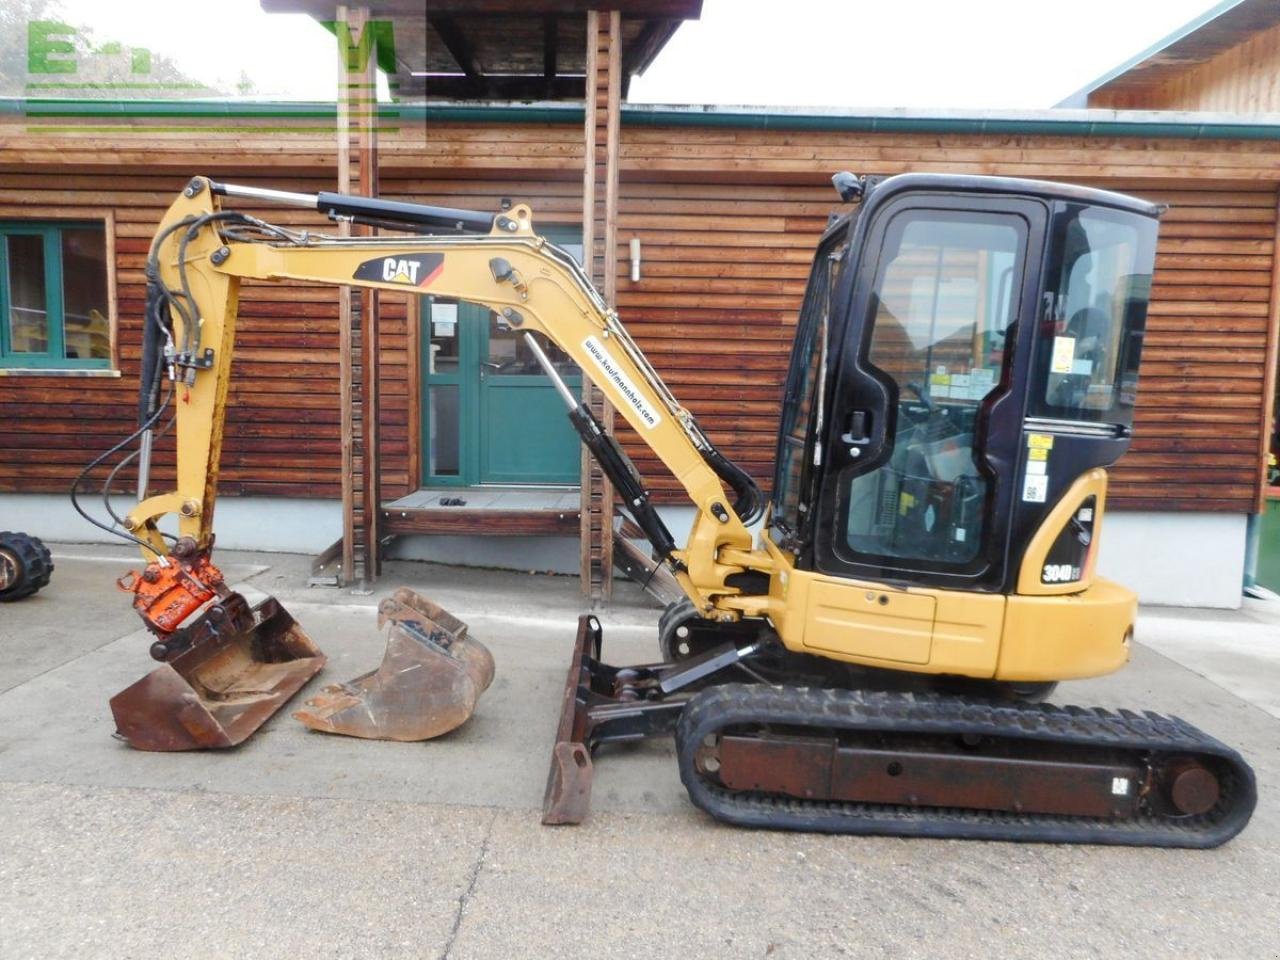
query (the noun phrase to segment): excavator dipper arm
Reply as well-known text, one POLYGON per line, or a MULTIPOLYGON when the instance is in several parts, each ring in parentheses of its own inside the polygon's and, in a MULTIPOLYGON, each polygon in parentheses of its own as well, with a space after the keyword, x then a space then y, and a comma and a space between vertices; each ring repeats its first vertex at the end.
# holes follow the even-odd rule
MULTIPOLYGON (((621 495, 624 507, 652 542, 695 610, 709 621, 730 622, 765 609, 768 596, 745 597, 729 578, 750 569, 770 570, 770 555, 753 549, 748 528, 764 505, 752 479, 723 458, 664 384, 571 256, 534 234, 528 206, 496 215, 326 193, 309 195, 221 184, 196 176, 164 216, 149 254, 140 420, 149 429, 161 412, 160 391, 167 374, 177 438, 177 483, 173 490, 148 495, 151 430, 143 430, 138 503, 122 524, 142 547, 147 568, 120 581, 156 638, 150 652, 164 665, 111 700, 118 730, 135 747, 157 750, 233 746, 251 734, 321 670, 326 658, 274 598, 254 609, 226 583, 210 556, 221 451, 233 360, 241 280, 293 281, 465 299, 488 307, 524 337, 565 400, 571 421, 621 495), (573 359, 677 478, 698 510, 688 544, 678 549, 627 456, 582 402, 570 394, 534 336, 545 336, 573 359), (334 237, 294 231, 222 206, 222 198, 281 203, 400 231, 398 236, 334 237), (167 531, 169 519, 176 518, 177 536, 167 531), (723 483, 736 494, 730 506, 723 483)), ((416 739, 440 734, 466 720, 493 673, 492 658, 480 643, 422 611, 434 608, 423 598, 405 596, 384 620, 391 624, 384 666, 347 684, 329 687, 294 716, 316 729, 365 737, 416 739), (441 681, 414 685, 405 677, 441 681)))
POLYGON ((178 489, 146 498, 129 515, 127 527, 143 534, 157 557, 165 554, 156 523, 167 514, 177 514, 179 534, 206 552, 211 542, 219 460, 234 345, 239 282, 246 279, 343 285, 464 299, 495 310, 512 329, 547 337, 574 360, 677 479, 698 511, 687 545, 677 550, 625 455, 584 406, 564 390, 571 421, 623 495, 623 504, 669 564, 682 588, 703 616, 733 620, 743 611, 741 601, 718 610, 717 600, 741 594, 727 579, 748 569, 769 570, 773 563, 766 551, 754 550, 747 524, 758 517, 762 504, 754 483, 720 456, 689 413, 677 401, 571 256, 533 232, 530 208, 520 205, 498 216, 329 194, 303 195, 218 184, 196 177, 167 213, 158 236, 169 238, 157 252, 159 281, 182 308, 172 310, 172 343, 167 360, 177 375, 178 489), (218 195, 280 201, 405 230, 476 229, 488 223, 487 234, 334 238, 286 231, 218 209, 218 195), (722 479, 736 491, 738 503, 728 501, 722 479))

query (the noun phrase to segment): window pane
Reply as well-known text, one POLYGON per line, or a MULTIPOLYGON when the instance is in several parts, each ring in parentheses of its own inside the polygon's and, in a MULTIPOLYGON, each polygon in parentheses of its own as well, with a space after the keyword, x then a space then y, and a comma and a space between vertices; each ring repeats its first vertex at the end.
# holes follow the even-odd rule
POLYGON ((42 236, 14 234, 5 237, 9 288, 8 342, 10 353, 45 354, 49 346, 45 271, 44 264, 44 240, 42 236))
POLYGON ((1005 339, 1015 316, 1016 265, 1021 257, 1021 231, 1013 218, 906 214, 891 227, 887 237, 888 257, 877 278, 874 322, 869 361, 889 378, 895 398, 893 449, 890 459, 877 469, 852 479, 846 541, 857 553, 964 565, 980 552, 988 480, 978 470, 974 447, 978 413, 983 398, 998 388, 1005 359, 1005 339))
POLYGON ((460 333, 458 322, 458 304, 453 302, 432 301, 429 306, 430 330, 429 361, 428 374, 454 374, 459 370, 460 333))
POLYGON ((1038 414, 1061 419, 1084 420, 1110 419, 1118 406, 1132 406, 1139 344, 1151 281, 1149 228, 1146 221, 1085 209, 1062 216, 1058 229, 1060 260, 1049 280, 1056 294, 1052 318, 1042 329, 1036 365, 1045 387, 1037 401, 1038 414))
POLYGON ((780 423, 779 463, 775 478, 776 485, 774 519, 793 534, 801 533, 801 515, 809 506, 802 502, 805 452, 809 435, 820 436, 822 425, 821 390, 825 377, 826 353, 834 297, 845 260, 847 243, 842 240, 821 251, 812 270, 795 341, 780 423))
POLYGON ((458 407, 459 389, 455 383, 429 386, 429 474, 436 476, 457 476, 459 472, 459 411, 458 407))
POLYGON ((110 359, 110 332, 107 301, 108 296, 105 234, 103 228, 62 228, 61 233, 65 356, 76 359, 110 359))

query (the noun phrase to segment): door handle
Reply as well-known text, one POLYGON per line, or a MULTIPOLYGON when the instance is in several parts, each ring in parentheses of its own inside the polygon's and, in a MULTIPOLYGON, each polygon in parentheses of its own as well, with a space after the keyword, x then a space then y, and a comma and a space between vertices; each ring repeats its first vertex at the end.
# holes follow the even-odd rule
POLYGON ((854 410, 850 412, 845 432, 840 435, 841 442, 847 445, 861 445, 869 443, 871 439, 870 431, 872 418, 870 410, 854 410))

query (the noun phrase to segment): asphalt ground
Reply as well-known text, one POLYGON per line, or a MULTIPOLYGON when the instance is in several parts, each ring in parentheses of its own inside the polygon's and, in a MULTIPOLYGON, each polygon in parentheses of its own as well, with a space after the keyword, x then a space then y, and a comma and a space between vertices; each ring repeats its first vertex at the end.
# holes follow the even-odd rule
MULTIPOLYGON (((1131 667, 1112 677, 1062 685, 1054 701, 1175 712, 1241 750, 1259 775, 1260 803, 1250 827, 1226 847, 1206 852, 804 835, 732 829, 712 821, 688 804, 666 741, 610 750, 598 757, 591 815, 580 827, 543 828, 538 814, 579 604, 576 580, 410 563, 391 563, 373 596, 306 586, 307 558, 284 555, 221 554, 229 579, 278 597, 329 656, 329 665, 304 693, 376 666, 384 644, 375 627, 376 602, 399 585, 412 586, 464 619, 496 655, 498 675, 468 725, 438 740, 415 744, 361 741, 310 732, 281 712, 243 746, 226 752, 141 753, 114 739, 107 698, 152 668, 146 635, 113 580, 135 563, 127 553, 99 547, 56 545, 54 582, 38 596, 0 610, 0 957, 422 957, 426 958, 629 957, 1168 957, 1280 957, 1280 615, 1259 604, 1236 613, 1144 610, 1131 667)), ((618 600, 603 613, 606 658, 618 662, 654 659, 657 609, 630 584, 620 584, 618 600)))

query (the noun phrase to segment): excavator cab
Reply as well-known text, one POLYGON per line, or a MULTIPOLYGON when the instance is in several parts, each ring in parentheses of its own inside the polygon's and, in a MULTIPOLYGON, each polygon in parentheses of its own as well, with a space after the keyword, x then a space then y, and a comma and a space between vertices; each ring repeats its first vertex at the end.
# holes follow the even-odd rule
MULTIPOLYGON (((782 412, 769 537, 793 556, 795 568, 845 578, 981 593, 1017 593, 1028 545, 1070 488, 1117 460, 1129 444, 1159 210, 1135 198, 1062 185, 992 178, 906 175, 870 187, 857 211, 833 223, 820 244, 797 332, 782 412)), ((1091 581, 1106 482, 1084 492, 1037 571, 1037 591, 1076 592, 1091 581)))

